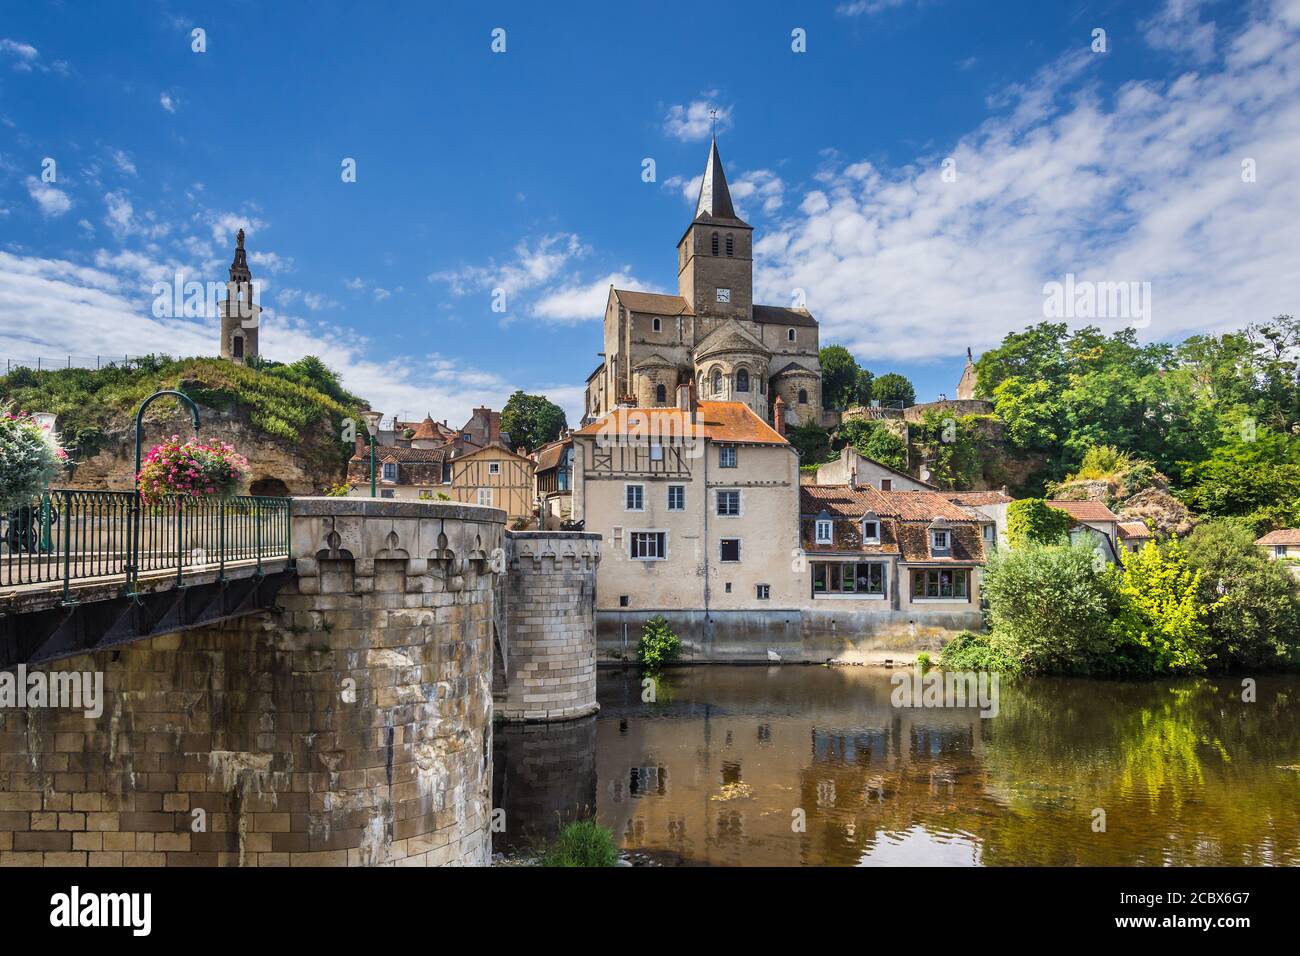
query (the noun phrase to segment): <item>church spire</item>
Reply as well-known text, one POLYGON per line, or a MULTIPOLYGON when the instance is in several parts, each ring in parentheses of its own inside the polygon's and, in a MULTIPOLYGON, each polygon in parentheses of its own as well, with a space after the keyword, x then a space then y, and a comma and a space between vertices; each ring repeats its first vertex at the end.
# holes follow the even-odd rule
POLYGON ((244 245, 245 235, 244 231, 241 227, 237 232, 234 258, 230 267, 230 281, 238 283, 246 283, 251 281, 251 273, 248 266, 244 245))
POLYGON ((738 220, 732 202, 722 164, 717 148, 716 137, 711 144, 709 156, 700 190, 695 219, 705 218, 738 220))

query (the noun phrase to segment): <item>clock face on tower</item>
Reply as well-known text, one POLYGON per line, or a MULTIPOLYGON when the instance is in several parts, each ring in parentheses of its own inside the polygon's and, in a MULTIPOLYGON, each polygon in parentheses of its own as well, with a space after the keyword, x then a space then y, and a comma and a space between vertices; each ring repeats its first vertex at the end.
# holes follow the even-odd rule
POLYGON ((729 303, 731 299, 731 290, 728 288, 718 288, 716 291, 716 300, 720 303, 729 303))

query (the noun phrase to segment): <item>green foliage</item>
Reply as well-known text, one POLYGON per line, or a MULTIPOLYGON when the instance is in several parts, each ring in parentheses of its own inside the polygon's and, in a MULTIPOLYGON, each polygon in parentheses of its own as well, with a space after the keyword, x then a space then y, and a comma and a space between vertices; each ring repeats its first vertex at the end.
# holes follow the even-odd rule
POLYGON ((1031 543, 1010 551, 995 552, 983 574, 982 589, 989 606, 993 649, 1011 661, 1015 669, 1031 672, 1092 673, 1108 669, 1112 644, 1109 626, 1119 600, 1112 576, 1096 568, 1096 553, 1090 546, 1047 546, 1031 543))
POLYGON ((564 411, 544 396, 527 394, 520 390, 514 392, 507 401, 501 413, 501 429, 508 433, 513 446, 521 446, 531 451, 557 438, 567 423, 564 411))
POLYGON ((893 405, 900 402, 904 408, 915 404, 915 390, 911 382, 904 376, 898 373, 887 373, 876 378, 871 385, 871 398, 878 400, 887 405, 893 405))
MULTIPOLYGON (((303 444, 314 437, 327 447, 330 466, 340 466, 353 449, 340 441, 343 418, 358 421, 362 401, 343 390, 336 376, 311 356, 290 365, 268 365, 260 370, 213 358, 174 359, 150 355, 125 365, 91 369, 72 368, 37 372, 22 368, 0 379, 0 396, 10 398, 23 407, 56 412, 62 434, 77 459, 86 459, 129 429, 139 404, 156 390, 179 390, 207 408, 244 415, 253 429, 288 442, 303 444)), ((168 409, 162 400, 150 408, 150 418, 168 409)))
POLYGON ((1035 544, 1050 545, 1062 543, 1066 538, 1073 519, 1065 512, 1049 505, 1044 500, 1035 498, 1022 498, 1011 502, 1007 508, 1007 531, 1008 543, 1013 549, 1035 544))
POLYGON ((618 864, 618 850, 612 832, 591 820, 569 822, 563 826, 555 840, 547 846, 540 860, 540 865, 544 867, 612 867, 618 864))
POLYGON ((1135 465, 1135 459, 1129 454, 1109 445, 1098 445, 1090 448, 1085 452, 1079 469, 1071 476, 1069 480, 1104 480, 1116 477, 1127 471, 1135 465))
POLYGON ((922 652, 917 654, 915 661, 916 667, 920 669, 923 673, 933 666, 933 662, 931 656, 928 652, 922 652))
POLYGON ((950 640, 941 651, 939 661, 941 668, 951 670, 995 672, 1014 676, 1020 669, 1020 664, 995 643, 992 635, 963 631, 950 640))
POLYGON ((881 421, 854 419, 842 424, 837 431, 835 440, 840 448, 845 444, 851 445, 859 454, 899 470, 905 470, 907 466, 907 444, 881 421))
POLYGON ((831 447, 830 434, 823 428, 814 422, 805 422, 789 430, 786 437, 789 442, 799 452, 801 466, 822 464, 834 457, 831 447))
POLYGON ((872 390, 872 376, 870 372, 860 367, 851 353, 841 345, 830 345, 820 349, 819 357, 822 373, 822 392, 824 406, 830 409, 841 410, 869 402, 872 390))
POLYGON ((1183 547, 1174 539, 1162 548, 1150 541, 1138 552, 1122 551, 1123 571, 1113 572, 1120 602, 1120 611, 1112 623, 1117 668, 1124 672, 1141 674, 1196 673, 1204 671, 1213 657, 1206 618, 1210 611, 1201 594, 1201 571, 1192 566, 1183 547))
POLYGON ((1201 600, 1210 610, 1208 620, 1213 655, 1222 666, 1253 667, 1279 667, 1300 665, 1300 603, 1294 578, 1283 564, 1267 557, 1255 543, 1255 533, 1248 523, 1239 519, 1216 519, 1201 524, 1185 539, 1188 562, 1201 573, 1201 600))
POLYGON ((1260 534, 1280 527, 1295 527, 1300 520, 1300 441, 1266 427, 1259 427, 1248 440, 1234 431, 1205 460, 1188 466, 1185 473, 1187 485, 1181 495, 1185 503, 1196 512, 1215 517, 1242 517, 1260 534))
POLYGON ((931 473, 930 481, 944 488, 969 488, 980 479, 982 470, 975 423, 979 416, 966 416, 954 418, 935 409, 928 409, 920 422, 912 427, 912 440, 923 450, 926 464, 931 473))
POLYGON ((656 670, 664 664, 674 661, 680 656, 682 645, 680 638, 674 633, 662 615, 656 615, 648 620, 643 627, 643 633, 638 646, 637 655, 642 666, 648 670, 656 670))

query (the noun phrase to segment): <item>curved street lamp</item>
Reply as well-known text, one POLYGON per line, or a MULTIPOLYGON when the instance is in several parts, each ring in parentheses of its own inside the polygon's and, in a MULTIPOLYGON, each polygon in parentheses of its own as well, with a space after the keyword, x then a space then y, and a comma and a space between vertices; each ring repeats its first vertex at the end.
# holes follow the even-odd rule
POLYGON ((188 396, 176 390, 160 390, 147 397, 138 409, 135 422, 135 470, 133 478, 133 498, 131 508, 131 553, 127 569, 130 592, 134 593, 136 583, 138 579, 138 563, 141 501, 139 487, 139 476, 142 464, 143 418, 144 413, 150 404, 159 398, 166 396, 173 396, 189 406, 194 432, 197 438, 200 427, 198 405, 188 396))

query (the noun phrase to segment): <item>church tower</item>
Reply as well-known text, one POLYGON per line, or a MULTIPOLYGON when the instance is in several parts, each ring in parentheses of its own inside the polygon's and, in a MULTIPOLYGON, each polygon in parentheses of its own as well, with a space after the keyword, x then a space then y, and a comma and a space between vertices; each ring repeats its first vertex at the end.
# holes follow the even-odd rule
POLYGON ((697 317, 710 316, 748 320, 753 319, 752 227, 738 218, 734 209, 715 138, 712 142, 694 217, 679 243, 679 293, 697 317))
POLYGON ((220 314, 221 334, 220 357, 242 364, 258 358, 258 337, 261 307, 253 301, 253 285, 244 247, 245 234, 242 228, 237 233, 234 257, 229 270, 230 277, 227 285, 228 297, 221 303, 220 314))

